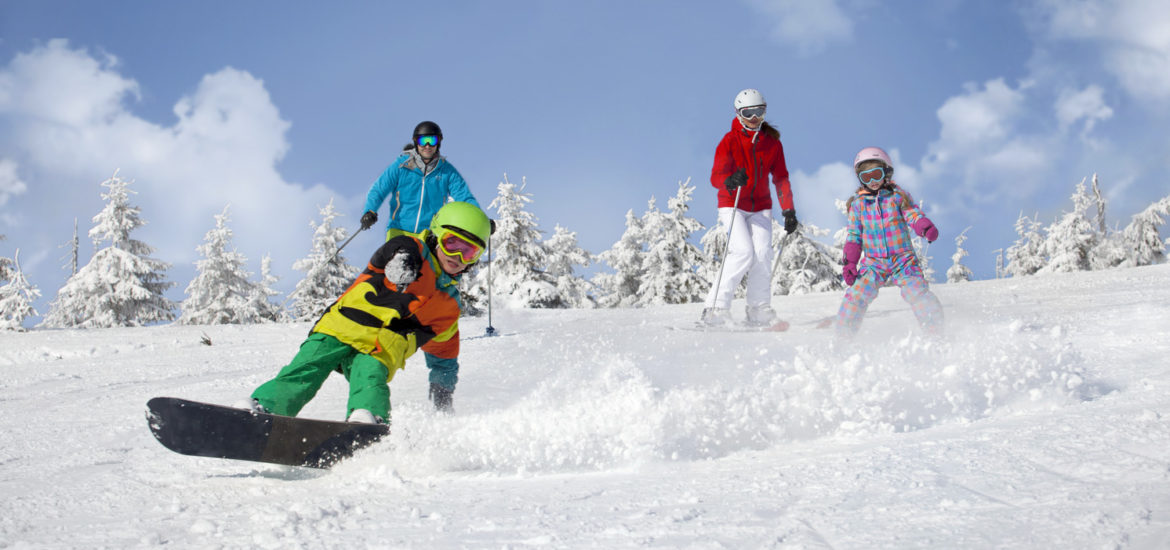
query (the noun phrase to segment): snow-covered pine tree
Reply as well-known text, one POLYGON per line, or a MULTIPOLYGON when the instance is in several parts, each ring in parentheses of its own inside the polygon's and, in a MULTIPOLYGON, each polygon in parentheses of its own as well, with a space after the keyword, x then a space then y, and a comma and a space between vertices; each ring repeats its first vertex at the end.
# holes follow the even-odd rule
POLYGON ((321 224, 310 221, 310 226, 314 228, 312 247, 308 255, 294 263, 293 269, 305 272, 305 277, 300 280, 289 297, 292 302, 290 312, 295 321, 315 321, 327 307, 331 305, 352 282, 358 271, 349 265, 342 254, 338 252, 339 245, 346 239, 347 233, 343 227, 333 225, 333 221, 338 215, 331 199, 328 204, 320 210, 321 224))
POLYGON ((810 223, 801 222, 791 235, 786 234, 774 218, 773 223, 773 242, 781 250, 774 263, 772 284, 773 294, 782 295, 795 295, 844 289, 840 273, 839 259, 842 255, 841 250, 827 245, 815 239, 829 235, 829 230, 820 228, 810 223))
POLYGON ((946 274, 948 283, 966 282, 970 280, 973 274, 971 270, 966 266, 962 264, 962 258, 968 256, 968 252, 964 248, 964 244, 967 239, 966 233, 970 228, 969 226, 955 238, 956 249, 952 257, 953 264, 948 270, 946 274))
POLYGON ((1170 216, 1170 195, 1153 203, 1141 212, 1133 216, 1132 220, 1122 233, 1123 248, 1129 253, 1116 265, 1120 267, 1131 267, 1158 264, 1165 260, 1167 243, 1161 239, 1159 229, 1165 222, 1162 216, 1170 216))
POLYGON ((29 317, 39 314, 32 305, 41 295, 40 291, 27 280, 19 265, 19 248, 15 253, 6 275, 7 282, 0 287, 0 330, 19 331, 24 331, 23 322, 29 317))
POLYGON ((1005 276, 1019 277, 1033 275, 1043 267, 1047 261, 1044 245, 1045 241, 1042 223, 1038 221, 1038 215, 1031 218, 1024 216, 1021 211, 1015 224, 1015 228, 1018 237, 1015 243, 1007 248, 1006 255, 1007 264, 1003 269, 1005 276))
POLYGON ((497 196, 490 205, 497 213, 496 232, 492 237, 493 256, 492 277, 492 292, 511 307, 532 308, 556 308, 567 307, 567 302, 560 294, 551 277, 541 269, 547 256, 536 216, 525 209, 526 204, 532 202, 531 194, 525 192, 526 182, 524 177, 519 187, 511 183, 505 173, 504 181, 499 184, 497 196))
MULTIPOLYGON (((0 257, 0 283, 2 283, 9 280, 10 276, 10 272, 14 263, 12 259, 4 257, 0 257)), ((0 241, 6 240, 6 236, 1 234, 0 235, 0 241)))
POLYGON ((593 279, 598 294, 598 301, 600 306, 611 308, 632 306, 636 303, 642 277, 644 246, 644 239, 641 219, 630 209, 626 215, 626 229, 620 238, 610 249, 599 254, 598 259, 613 269, 612 273, 598 272, 593 279))
POLYGON ((546 274, 554 279, 554 283, 567 308, 592 308, 597 306, 592 294, 592 285, 586 280, 576 274, 576 267, 588 267, 593 260, 592 255, 578 245, 576 234, 557 224, 552 235, 545 241, 544 246, 548 254, 547 261, 546 274))
POLYGON ((79 244, 78 221, 75 217, 73 236, 70 242, 60 247, 69 247, 69 253, 61 260, 65 260, 65 264, 61 267, 69 272, 70 278, 77 273, 79 264, 79 244))
POLYGON ((93 218, 95 225, 88 234, 96 247, 109 242, 107 247, 99 249, 87 264, 68 280, 58 293, 40 326, 55 328, 93 328, 127 326, 141 326, 157 322, 173 321, 176 304, 162 294, 175 283, 165 281, 165 272, 171 264, 148 257, 154 248, 130 237, 131 232, 145 224, 140 215, 140 209, 129 202, 129 181, 121 178, 116 170, 113 176, 100 184, 109 190, 101 195, 107 202, 102 211, 93 218))
POLYGON ((246 258, 232 247, 233 232, 228 225, 230 206, 225 206, 222 212, 214 216, 216 226, 206 233, 203 244, 196 248, 202 258, 196 262, 196 276, 189 284, 185 291, 188 298, 181 303, 182 312, 177 322, 185 325, 242 324, 254 324, 263 320, 259 311, 252 309, 254 296, 258 291, 255 284, 248 280, 251 274, 245 270, 246 258))
POLYGON ((288 320, 288 315, 279 303, 273 302, 271 298, 281 293, 272 287, 280 279, 273 275, 271 265, 271 256, 267 253, 261 260, 260 276, 253 286, 254 291, 249 301, 248 309, 256 312, 261 321, 279 322, 288 320))
POLYGON ((1048 228, 1044 247, 1049 259, 1047 263, 1038 273, 1055 273, 1079 271, 1091 269, 1090 254, 1099 241, 1099 236, 1095 228, 1088 218, 1088 210, 1092 202, 1083 179, 1076 187, 1072 196, 1073 210, 1064 214, 1061 218, 1048 228))
POLYGON ((703 256, 697 247, 689 242, 691 235, 703 228, 702 223, 688 215, 689 205, 695 188, 688 179, 680 182, 676 194, 668 200, 668 212, 658 210, 654 197, 650 199, 647 211, 642 218, 642 232, 646 239, 645 252, 642 256, 642 269, 643 277, 635 305, 642 306, 691 303, 703 300, 710 283, 698 273, 698 267, 703 261, 703 256))
POLYGON ((699 246, 702 252, 702 260, 699 264, 698 269, 699 276, 707 282, 708 286, 712 285, 718 276, 727 247, 728 228, 718 220, 700 237, 699 246))
POLYGON ((1108 232, 1107 230, 1105 212, 1106 214, 1106 200, 1103 195, 1099 183, 1098 174, 1094 173, 1091 182, 1091 187, 1093 194, 1093 202, 1095 203, 1097 212, 1097 231, 1102 238, 1106 236, 1108 232))

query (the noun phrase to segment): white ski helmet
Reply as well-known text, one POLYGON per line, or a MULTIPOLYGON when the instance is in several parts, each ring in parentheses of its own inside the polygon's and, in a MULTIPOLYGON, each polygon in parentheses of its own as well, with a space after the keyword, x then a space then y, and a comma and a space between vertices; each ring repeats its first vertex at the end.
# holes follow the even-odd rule
POLYGON ((734 108, 737 113, 744 107, 759 106, 767 106, 766 101, 760 92, 755 89, 744 89, 737 94, 734 100, 734 108))
POLYGON ((892 173, 893 164, 891 159, 887 153, 882 149, 877 147, 865 147, 856 154, 853 164, 855 172, 860 164, 868 160, 878 160, 884 163, 888 173, 892 173))

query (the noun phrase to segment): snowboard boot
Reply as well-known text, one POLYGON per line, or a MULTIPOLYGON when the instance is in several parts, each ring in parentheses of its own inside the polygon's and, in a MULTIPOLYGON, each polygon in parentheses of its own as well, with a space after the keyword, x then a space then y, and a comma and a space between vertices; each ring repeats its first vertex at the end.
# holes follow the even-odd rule
POLYGON ((354 409, 347 418, 347 422, 355 423, 376 424, 381 424, 385 423, 384 420, 376 416, 370 411, 366 409, 354 409))
POLYGON ((701 323, 710 326, 717 327, 730 325, 732 322, 729 308, 708 307, 703 310, 701 317, 701 323))
POLYGON ((429 397, 434 405, 436 411, 446 413, 453 413, 453 390, 445 388, 438 384, 430 383, 429 397))
POLYGON ((745 311, 746 313, 746 324, 753 326, 757 326, 761 327, 770 326, 778 322, 779 320, 773 308, 767 304, 759 306, 748 306, 745 311))
POLYGON ((258 400, 250 397, 236 402, 232 407, 247 410, 254 414, 261 413, 266 414, 270 412, 266 408, 259 404, 258 400))

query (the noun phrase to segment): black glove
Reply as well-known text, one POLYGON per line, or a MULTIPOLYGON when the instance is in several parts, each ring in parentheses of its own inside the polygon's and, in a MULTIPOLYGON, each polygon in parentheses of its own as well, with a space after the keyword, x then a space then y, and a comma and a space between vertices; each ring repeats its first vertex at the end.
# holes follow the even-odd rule
POLYGON ((496 231, 497 226, 495 220, 491 219, 489 219, 490 227, 490 235, 494 235, 496 231))
POLYGON ((794 210, 785 210, 782 212, 784 219, 784 228, 787 234, 791 234, 798 228, 798 221, 794 210))
POLYGON ((361 224, 361 230, 366 230, 373 226, 377 221, 378 217, 375 211, 366 211, 361 218, 360 222, 361 224))
POLYGON ((430 386, 429 396, 436 410, 440 412, 449 413, 453 412, 453 389, 448 389, 436 383, 431 383, 430 386))
POLYGON ((738 188, 747 184, 747 180, 746 171, 742 167, 724 180, 724 185, 729 192, 733 192, 738 188))

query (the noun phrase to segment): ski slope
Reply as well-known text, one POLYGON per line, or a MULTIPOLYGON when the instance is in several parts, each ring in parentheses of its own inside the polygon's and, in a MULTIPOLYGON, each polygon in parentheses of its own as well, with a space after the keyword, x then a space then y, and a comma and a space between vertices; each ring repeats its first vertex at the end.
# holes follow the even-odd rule
MULTIPOLYGON (((427 401, 426 368, 420 355, 392 383, 392 437, 328 472, 176 455, 152 440, 143 415, 147 399, 163 395, 231 404, 273 375, 296 352, 307 325, 163 327, 0 334, 0 547, 497 548, 1170 548, 1170 264, 1155 267, 933 286, 946 311, 949 337, 941 343, 917 337, 912 314, 893 288, 881 293, 854 346, 830 351, 831 333, 812 324, 836 311, 840 293, 774 298, 774 307, 794 325, 787 333, 699 333, 674 329, 698 318, 701 304, 632 310, 494 311, 495 338, 482 338, 487 318, 465 319, 461 377, 453 416, 434 415, 427 401)), ((334 375, 301 415, 339 420, 345 411, 346 387, 334 375)))

